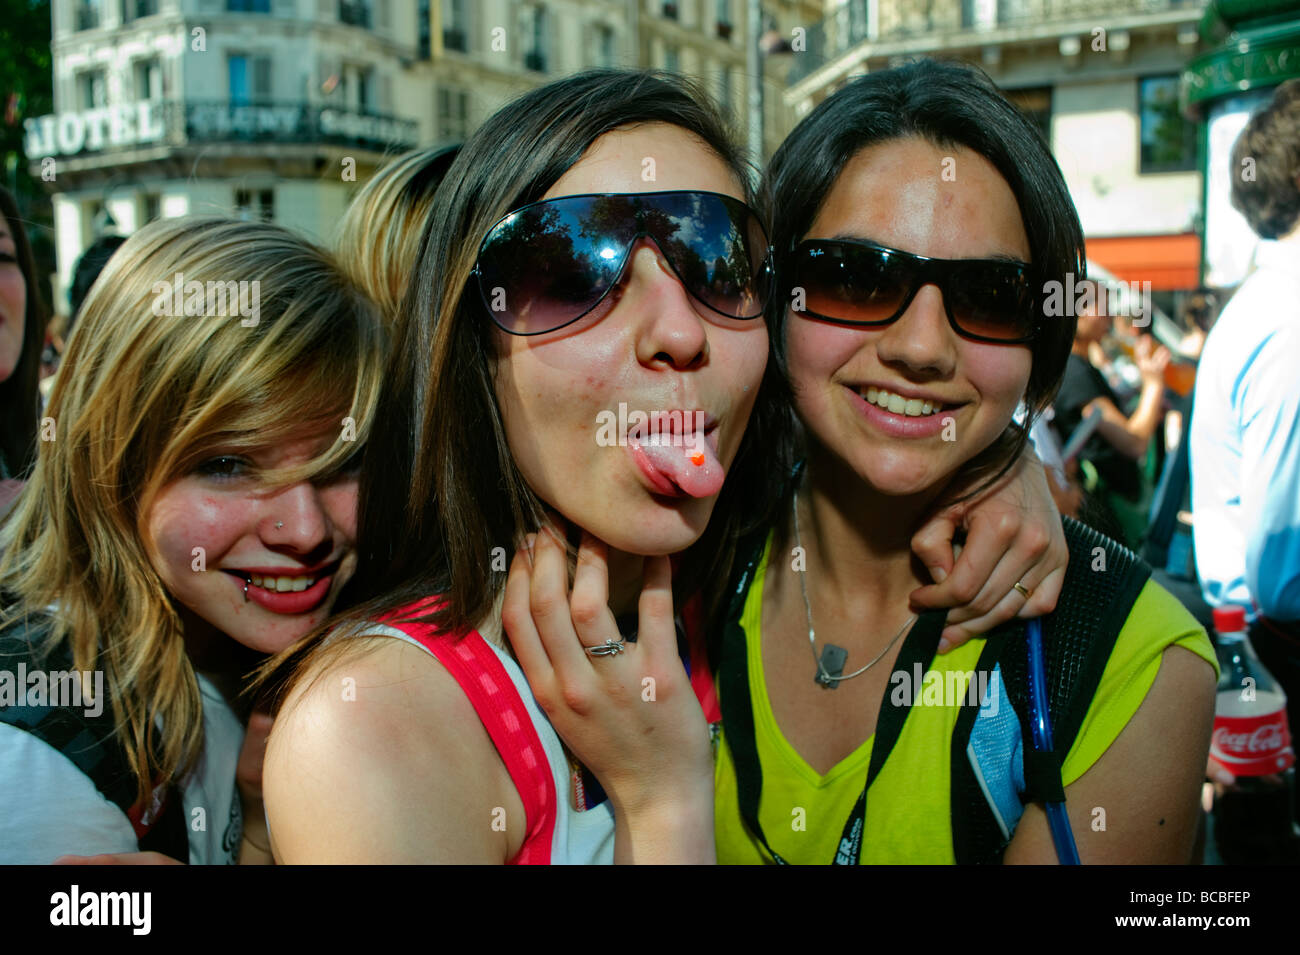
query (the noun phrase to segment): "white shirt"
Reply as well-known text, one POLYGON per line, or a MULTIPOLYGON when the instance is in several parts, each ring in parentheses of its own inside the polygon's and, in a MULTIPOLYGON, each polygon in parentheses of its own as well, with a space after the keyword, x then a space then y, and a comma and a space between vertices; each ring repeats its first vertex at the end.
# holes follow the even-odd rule
POLYGON ((1284 621, 1300 619, 1300 241, 1264 242, 1256 250, 1257 268, 1233 296, 1207 338, 1198 369, 1190 434, 1191 487, 1196 564, 1206 601, 1212 606, 1243 605, 1254 620, 1254 603, 1265 616, 1284 621))
MULTIPOLYGON (((29 732, 6 724, 0 724, 0 864, 48 864, 60 856, 137 852, 139 846, 131 823, 125 814, 97 790, 93 782, 64 755, 29 732)), ((237 861, 242 831, 241 809, 235 786, 235 773, 243 738, 243 727, 220 693, 204 676, 197 676, 203 704, 204 746, 199 762, 182 787, 182 803, 187 821, 191 864, 233 864, 237 861)))

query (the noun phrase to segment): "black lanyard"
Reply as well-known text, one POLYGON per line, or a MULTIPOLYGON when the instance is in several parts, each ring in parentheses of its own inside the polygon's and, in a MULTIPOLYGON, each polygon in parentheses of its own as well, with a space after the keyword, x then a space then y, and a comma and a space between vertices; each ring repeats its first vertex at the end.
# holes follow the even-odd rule
MULTIPOLYGON (((739 808, 743 821, 777 865, 788 864, 767 842, 758 818, 762 784, 762 770, 757 752, 745 633, 739 621, 745 600, 742 592, 751 578, 752 564, 743 575, 724 630, 718 673, 720 705, 724 730, 736 770, 739 808)), ((886 691, 882 698, 866 783, 846 822, 832 865, 859 865, 864 828, 867 792, 897 741, 910 710, 910 703, 918 698, 922 687, 913 687, 908 707, 889 705, 890 691, 886 691)), ((920 664, 923 672, 934 658, 947 615, 947 609, 922 613, 903 642, 893 673, 904 672, 909 681, 913 679, 914 664, 920 664)))

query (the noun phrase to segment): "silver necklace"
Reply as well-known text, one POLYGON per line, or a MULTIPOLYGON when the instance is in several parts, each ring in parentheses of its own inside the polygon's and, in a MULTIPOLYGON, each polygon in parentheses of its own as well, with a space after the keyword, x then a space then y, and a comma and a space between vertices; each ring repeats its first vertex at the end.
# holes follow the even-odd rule
MULTIPOLYGON (((877 663, 903 635, 916 620, 918 615, 912 616, 874 659, 859 669, 847 675, 840 675, 847 657, 847 650, 834 644, 827 643, 821 655, 817 654, 811 608, 805 578, 806 571, 801 571, 799 577, 807 622, 810 647, 818 668, 813 679, 825 689, 835 689, 840 681, 851 679, 865 672, 877 663), (834 672, 829 672, 827 668, 829 662, 834 672)), ((793 503, 796 542, 802 552, 806 555, 801 538, 798 513, 797 487, 794 492, 793 503)))

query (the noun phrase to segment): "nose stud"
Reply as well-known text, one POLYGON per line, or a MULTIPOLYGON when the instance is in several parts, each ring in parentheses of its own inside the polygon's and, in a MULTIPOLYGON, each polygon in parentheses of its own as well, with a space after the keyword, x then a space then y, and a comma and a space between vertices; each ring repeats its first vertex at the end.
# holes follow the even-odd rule
POLYGON ((282 521, 277 521, 275 524, 276 529, 281 529, 284 525, 282 521))

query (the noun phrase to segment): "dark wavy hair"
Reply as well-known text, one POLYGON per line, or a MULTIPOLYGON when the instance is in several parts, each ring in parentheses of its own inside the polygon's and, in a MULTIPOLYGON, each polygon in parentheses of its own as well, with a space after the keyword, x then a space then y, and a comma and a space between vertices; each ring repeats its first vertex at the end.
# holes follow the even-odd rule
MULTIPOLYGON (((683 77, 661 72, 605 69, 583 72, 534 89, 502 107, 467 140, 439 187, 398 321, 374 438, 367 447, 360 480, 359 567, 344 597, 352 609, 328 625, 358 628, 376 616, 433 595, 442 597, 439 607, 418 617, 449 633, 464 632, 490 613, 507 575, 491 571, 493 546, 512 547, 543 524, 543 503, 523 479, 511 452, 493 387, 493 332, 471 280, 480 240, 508 212, 539 199, 603 134, 631 124, 666 123, 688 131, 709 146, 734 173, 751 205, 755 205, 752 170, 709 96, 683 77)), ((726 575, 739 535, 764 518, 784 476, 770 464, 769 449, 789 445, 789 405, 785 383, 769 361, 742 443, 704 535, 682 557, 673 578, 679 604, 704 582, 726 575)), ((291 667, 316 638, 311 635, 282 660, 291 667)))
POLYGON ((30 470, 36 459, 36 440, 39 422, 39 401, 40 355, 43 345, 47 313, 36 277, 35 262, 15 198, 9 190, 0 186, 0 207, 14 240, 17 260, 26 288, 23 343, 19 358, 11 375, 0 386, 0 475, 23 478, 30 470))
MULTIPOLYGON (((857 78, 820 103, 790 134, 772 158, 763 181, 763 195, 772 212, 772 238, 778 257, 789 253, 802 240, 846 164, 865 147, 908 137, 920 137, 942 148, 961 145, 989 160, 1007 182, 1020 208, 1038 282, 1065 282, 1067 273, 1081 279, 1086 272, 1083 235, 1078 216, 1057 163, 1036 126, 1003 95, 987 75, 975 67, 924 59, 857 78)), ((1031 421, 1051 403, 1065 370, 1076 324, 1073 315, 1044 321, 1031 347, 1033 363, 1025 398, 1031 416, 1022 427, 1013 423, 987 450, 968 462, 951 486, 983 480, 980 485, 959 499, 971 498, 1005 474, 1024 449, 1031 421)), ((783 373, 787 369, 784 333, 787 297, 775 296, 771 321, 773 354, 783 373)))
POLYGON ((1264 239, 1276 239, 1291 233, 1300 217, 1300 79, 1291 79, 1277 87, 1270 103, 1250 119, 1235 143, 1232 152, 1232 203, 1245 217, 1253 231, 1264 239), (1243 175, 1244 161, 1253 160, 1254 176, 1248 180, 1243 175))

